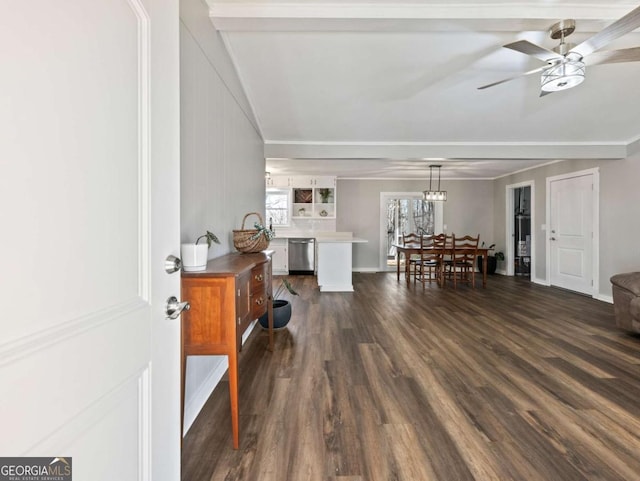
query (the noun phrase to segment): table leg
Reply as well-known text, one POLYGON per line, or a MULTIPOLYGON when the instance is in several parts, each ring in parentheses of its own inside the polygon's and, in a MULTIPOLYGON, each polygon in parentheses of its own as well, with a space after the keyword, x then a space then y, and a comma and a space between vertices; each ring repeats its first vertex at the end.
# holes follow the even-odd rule
POLYGON ((407 283, 409 283, 411 279, 410 270, 411 264, 409 261, 411 255, 408 256, 406 252, 405 253, 404 257, 405 263, 405 279, 407 283))
POLYGON ((486 251, 483 255, 483 288, 486 288, 487 280, 488 260, 488 254, 486 251))
POLYGON ((228 356, 229 366, 228 374, 231 412, 232 433, 233 441, 233 445, 234 449, 239 449, 239 417, 238 394, 238 363, 237 352, 234 350, 230 351, 228 356))
POLYGON ((400 250, 396 249, 396 254, 397 272, 397 280, 399 283, 400 275, 400 250))

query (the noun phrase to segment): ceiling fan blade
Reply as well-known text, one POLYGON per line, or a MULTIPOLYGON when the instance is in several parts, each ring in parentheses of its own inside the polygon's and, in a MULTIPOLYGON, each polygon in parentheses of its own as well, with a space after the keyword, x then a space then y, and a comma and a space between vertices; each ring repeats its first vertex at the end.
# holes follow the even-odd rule
POLYGON ((480 89, 478 90, 484 89, 498 85, 518 78, 539 72, 541 72, 549 68, 549 65, 545 65, 545 66, 526 72, 513 77, 512 77, 495 82, 477 88, 480 89))
POLYGON ((505 47, 534 57, 546 62, 553 59, 562 57, 561 55, 551 50, 541 47, 526 40, 521 40, 503 46, 505 47))
POLYGON ((602 30, 573 48, 571 51, 576 52, 584 57, 602 48, 612 41, 626 34, 631 32, 640 26, 640 6, 639 6, 618 20, 606 27, 602 30))
POLYGON ((591 66, 600 64, 617 63, 640 61, 640 46, 631 48, 607 51, 597 52, 590 55, 585 58, 584 61, 586 65, 591 66))

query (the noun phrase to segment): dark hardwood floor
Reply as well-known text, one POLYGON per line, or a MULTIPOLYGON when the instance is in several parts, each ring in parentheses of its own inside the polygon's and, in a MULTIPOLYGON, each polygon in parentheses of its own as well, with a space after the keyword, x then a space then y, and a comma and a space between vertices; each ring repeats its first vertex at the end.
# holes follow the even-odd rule
POLYGON ((490 276, 488 289, 463 287, 456 290, 396 282, 395 273, 354 274, 355 293, 319 293, 314 276, 290 276, 300 296, 292 298, 293 318, 286 330, 276 333, 276 352, 266 350, 267 334, 258 327, 247 341, 240 356, 240 450, 232 450, 227 383, 221 381, 183 441, 183 481, 236 480, 259 481, 471 481, 560 481, 587 480, 640 481, 640 337, 616 330, 612 305, 586 297, 504 276, 490 276))

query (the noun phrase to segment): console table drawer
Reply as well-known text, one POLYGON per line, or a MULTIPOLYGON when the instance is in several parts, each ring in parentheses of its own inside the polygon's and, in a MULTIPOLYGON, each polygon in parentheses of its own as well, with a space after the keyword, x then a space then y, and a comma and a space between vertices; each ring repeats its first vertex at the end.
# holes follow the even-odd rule
POLYGON ((262 265, 259 265, 253 268, 251 272, 251 288, 252 292, 262 291, 266 289, 266 283, 269 277, 269 267, 266 263, 262 265))
POLYGON ((251 320, 256 319, 263 315, 267 311, 268 303, 268 295, 265 287, 262 291, 254 292, 252 294, 252 298, 251 320))

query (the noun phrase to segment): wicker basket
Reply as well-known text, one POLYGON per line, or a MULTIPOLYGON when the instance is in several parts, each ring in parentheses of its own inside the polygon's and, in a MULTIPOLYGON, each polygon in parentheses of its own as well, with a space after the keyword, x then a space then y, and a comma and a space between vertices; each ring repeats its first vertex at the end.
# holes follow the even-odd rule
POLYGON ((259 220, 259 224, 263 226, 263 220, 259 213, 253 212, 245 215, 243 219, 241 230, 233 230, 233 239, 234 247, 239 251, 243 253, 256 253, 265 250, 269 245, 269 240, 263 233, 259 233, 258 229, 244 229, 247 217, 251 215, 256 215, 259 220))

